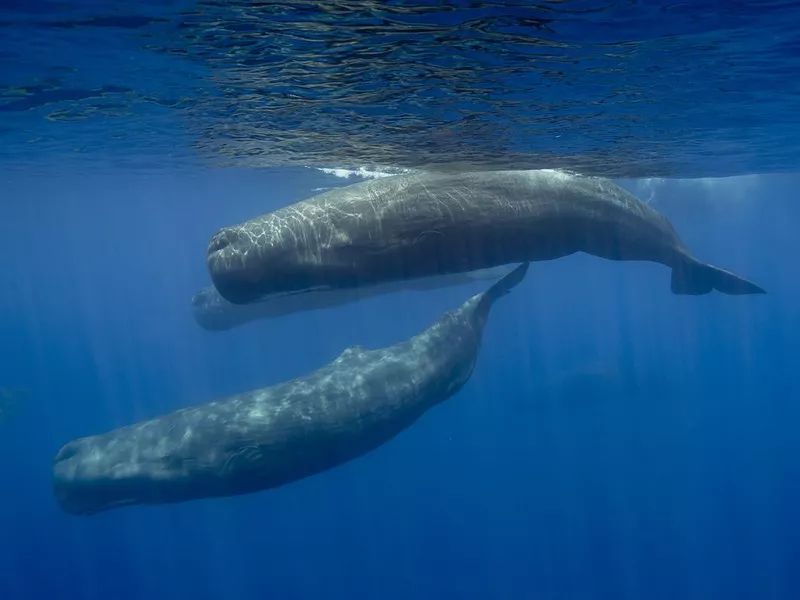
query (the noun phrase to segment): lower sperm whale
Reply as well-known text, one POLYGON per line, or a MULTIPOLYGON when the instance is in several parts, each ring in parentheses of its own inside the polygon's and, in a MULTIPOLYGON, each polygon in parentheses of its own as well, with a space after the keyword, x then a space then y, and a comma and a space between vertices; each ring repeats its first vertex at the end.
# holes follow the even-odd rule
POLYGON ((737 275, 694 258, 666 217, 608 179, 582 176, 549 169, 453 173, 408 173, 367 181, 332 190, 235 226, 222 228, 209 240, 207 264, 213 285, 231 303, 246 304, 268 294, 369 286, 393 281, 464 272, 512 263, 555 259, 579 252, 617 261, 652 261, 672 268, 671 289, 674 294, 701 295, 716 290, 726 294, 760 294, 765 290, 737 275))
POLYGON ((483 332, 493 303, 522 281, 529 266, 525 262, 480 295, 473 296, 456 310, 448 312, 426 330, 407 341, 382 349, 347 348, 335 361, 304 377, 203 405, 186 408, 158 418, 67 443, 53 460, 54 493, 64 512, 87 515, 126 505, 171 503, 203 498, 239 495, 274 488, 329 469, 360 456, 385 443, 418 420, 428 410, 458 392, 470 378, 480 350, 483 332))
POLYGON ((207 286, 194 294, 191 302, 192 314, 198 325, 209 331, 223 331, 254 321, 284 316, 301 312, 331 308, 374 297, 402 291, 425 291, 469 283, 481 280, 495 279, 509 272, 509 268, 504 266, 491 269, 404 281, 391 282, 367 287, 320 290, 315 292, 278 294, 260 299, 256 302, 247 304, 234 304, 225 300, 213 286, 207 286))

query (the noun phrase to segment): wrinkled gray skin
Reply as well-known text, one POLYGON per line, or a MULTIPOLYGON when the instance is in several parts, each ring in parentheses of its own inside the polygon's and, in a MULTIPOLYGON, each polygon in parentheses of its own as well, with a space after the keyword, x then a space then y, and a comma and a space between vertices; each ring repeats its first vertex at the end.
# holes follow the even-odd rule
POLYGON ((348 348, 332 363, 306 376, 280 384, 179 411, 152 420, 67 443, 55 457, 53 471, 55 496, 66 513, 85 515, 133 504, 158 504, 251 493, 274 488, 332 468, 377 448, 411 425, 428 410, 456 393, 469 380, 479 352, 483 332, 492 304, 525 278, 527 262, 493 285, 487 292, 474 296, 456 310, 447 313, 428 329, 402 344, 370 351, 357 347, 348 348))
POLYGON ((608 179, 581 176, 547 170, 456 173, 413 173, 386 177, 332 190, 235 226, 220 229, 208 245, 207 263, 214 286, 227 301, 243 305, 269 294, 320 289, 341 289, 495 267, 503 264, 556 259, 579 251, 612 260, 652 261, 672 268, 671 290, 677 294, 706 294, 715 289, 727 294, 765 293, 760 287, 729 272, 697 260, 683 244, 667 218, 608 179))
POLYGON ((330 308, 373 297, 403 291, 425 291, 500 277, 511 269, 505 266, 465 273, 394 282, 361 288, 328 289, 304 293, 275 294, 249 304, 234 304, 225 300, 212 285, 197 291, 192 298, 192 313, 197 323, 203 328, 209 331, 221 331, 230 329, 256 320, 279 317, 300 312, 330 308))

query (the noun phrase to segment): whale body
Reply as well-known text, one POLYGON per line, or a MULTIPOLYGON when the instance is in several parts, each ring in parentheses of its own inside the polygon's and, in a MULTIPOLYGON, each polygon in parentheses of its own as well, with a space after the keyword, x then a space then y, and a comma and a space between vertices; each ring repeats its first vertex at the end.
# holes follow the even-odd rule
POLYGON ((484 292, 472 297, 459 308, 445 314, 429 328, 405 342, 374 351, 351 346, 333 362, 305 376, 273 386, 235 395, 215 402, 179 410, 158 418, 66 443, 55 456, 53 467, 54 493, 64 512, 86 516, 121 506, 182 502, 204 498, 239 495, 275 488, 335 467, 381 446, 419 419, 426 411, 458 392, 471 377, 480 349, 484 328, 493 303, 522 281, 529 265, 525 262, 484 292))
POLYGON ((372 286, 389 282, 472 271, 528 261, 551 260, 581 252, 617 261, 652 261, 672 268, 671 289, 674 294, 701 295, 716 290, 726 294, 760 294, 765 290, 738 275, 696 259, 681 240, 667 218, 607 178, 581 176, 553 170, 518 170, 456 173, 407 173, 337 188, 237 225, 220 229, 208 243, 207 264, 213 285, 228 302, 245 305, 269 294, 372 286))

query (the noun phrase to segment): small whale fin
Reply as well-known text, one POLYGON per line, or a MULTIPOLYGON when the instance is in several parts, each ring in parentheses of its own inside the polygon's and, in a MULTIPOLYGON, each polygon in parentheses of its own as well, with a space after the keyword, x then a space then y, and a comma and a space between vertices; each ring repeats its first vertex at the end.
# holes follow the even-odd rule
POLYGON ((357 357, 365 352, 365 348, 360 345, 354 345, 348 347, 344 350, 341 353, 333 362, 339 362, 348 360, 357 357))
POLYGON ((672 268, 671 291, 678 295, 701 295, 708 294, 714 289, 728 295, 766 294, 765 290, 751 282, 728 271, 718 267, 697 261, 688 261, 678 266, 672 268))
POLYGON ((480 305, 483 310, 487 311, 497 299, 507 294, 523 280, 529 268, 529 261, 521 264, 490 287, 487 291, 482 294, 480 301, 480 305))
POLYGON ((469 279, 476 280, 494 279, 508 272, 508 268, 506 264, 501 266, 486 268, 468 272, 465 274, 469 279))

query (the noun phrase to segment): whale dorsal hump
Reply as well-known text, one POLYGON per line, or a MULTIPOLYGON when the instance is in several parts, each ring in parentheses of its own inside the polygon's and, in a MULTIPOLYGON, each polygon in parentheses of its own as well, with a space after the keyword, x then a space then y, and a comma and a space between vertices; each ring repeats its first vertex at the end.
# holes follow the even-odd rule
POLYGON ((347 360, 362 355, 366 351, 364 347, 359 345, 355 345, 347 348, 337 357, 336 362, 347 360))

